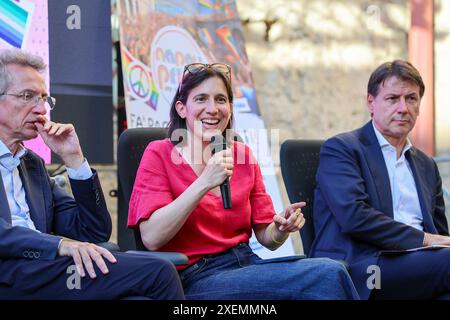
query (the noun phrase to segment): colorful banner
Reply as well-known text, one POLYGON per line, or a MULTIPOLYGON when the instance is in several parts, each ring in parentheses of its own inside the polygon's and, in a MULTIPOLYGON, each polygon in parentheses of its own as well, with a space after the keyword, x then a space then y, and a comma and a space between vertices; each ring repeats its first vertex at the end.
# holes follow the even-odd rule
POLYGON ((31 23, 31 19, 35 4, 16 1, 2 1, 0 4, 0 34, 2 41, 13 47, 22 48, 25 43, 31 23))
MULTIPOLYGON (((168 125, 170 105, 178 87, 185 65, 194 62, 210 63, 219 62, 226 63, 232 67, 232 80, 234 96, 233 108, 235 119, 235 129, 252 149, 260 163, 267 189, 273 200, 275 208, 279 213, 283 208, 280 195, 263 121, 260 117, 252 75, 246 51, 242 28, 235 1, 230 0, 118 0, 120 20, 120 36, 127 119, 128 128, 145 127, 164 127, 168 125)), ((253 236, 251 245, 261 257, 272 257, 293 254, 292 242, 287 241, 281 248, 274 252, 263 249, 253 236)))
MULTIPOLYGON (((7 48, 16 47, 37 55, 43 58, 45 63, 49 65, 48 27, 48 15, 47 0, 0 0, 0 50, 7 48)), ((25 142, 25 146, 39 154, 44 159, 46 163, 50 163, 51 159, 51 151, 43 142, 39 135, 38 138, 31 140, 25 142)), ((49 71, 47 67, 45 78, 46 77, 47 88, 49 88, 49 71)), ((50 116, 48 112, 47 117, 50 116)))

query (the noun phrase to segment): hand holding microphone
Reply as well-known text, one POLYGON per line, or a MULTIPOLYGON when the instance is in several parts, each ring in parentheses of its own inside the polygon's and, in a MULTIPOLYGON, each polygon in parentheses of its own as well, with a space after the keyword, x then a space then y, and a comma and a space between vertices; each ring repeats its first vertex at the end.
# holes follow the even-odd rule
POLYGON ((231 208, 231 197, 229 177, 232 175, 233 169, 233 159, 231 150, 226 148, 226 144, 225 139, 220 135, 211 137, 212 157, 208 162, 203 174, 207 175, 211 186, 211 189, 219 185, 221 190, 223 205, 225 209, 231 208))

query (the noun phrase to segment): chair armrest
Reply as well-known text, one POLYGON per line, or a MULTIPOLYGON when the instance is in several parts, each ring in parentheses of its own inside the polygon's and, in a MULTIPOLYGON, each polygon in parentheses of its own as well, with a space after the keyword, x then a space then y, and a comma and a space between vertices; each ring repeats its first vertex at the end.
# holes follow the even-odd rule
POLYGON ((177 266, 187 265, 188 264, 188 260, 187 256, 181 253, 175 252, 165 252, 147 251, 130 250, 125 253, 134 254, 147 256, 151 256, 161 258, 167 260, 171 262, 177 266))
POLYGON ((119 246, 116 244, 112 242, 102 242, 100 243, 96 243, 96 245, 106 249, 109 251, 114 252, 119 252, 120 250, 119 246))

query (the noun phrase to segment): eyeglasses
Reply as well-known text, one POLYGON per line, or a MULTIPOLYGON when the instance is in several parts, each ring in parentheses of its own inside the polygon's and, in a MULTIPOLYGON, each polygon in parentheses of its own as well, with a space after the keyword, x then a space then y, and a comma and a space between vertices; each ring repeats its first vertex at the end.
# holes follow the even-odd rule
POLYGON ((41 96, 38 94, 30 92, 25 92, 20 94, 16 94, 6 93, 0 94, 0 96, 8 95, 9 96, 14 96, 21 99, 23 103, 29 106, 38 104, 42 101, 48 105, 50 110, 53 110, 56 104, 56 98, 49 96, 41 96))
POLYGON ((181 80, 178 88, 177 95, 181 93, 183 81, 185 77, 186 71, 190 74, 194 75, 205 70, 210 69, 214 71, 224 75, 230 82, 231 80, 231 68, 229 65, 222 63, 214 63, 210 64, 198 63, 190 63, 192 64, 185 65, 181 80))
POLYGON ((207 69, 211 69, 215 71, 223 74, 227 76, 230 81, 231 79, 231 68, 229 65, 221 63, 206 64, 200 63, 192 63, 185 66, 183 74, 183 79, 185 74, 187 70, 190 74, 195 74, 199 72, 203 71, 207 69))

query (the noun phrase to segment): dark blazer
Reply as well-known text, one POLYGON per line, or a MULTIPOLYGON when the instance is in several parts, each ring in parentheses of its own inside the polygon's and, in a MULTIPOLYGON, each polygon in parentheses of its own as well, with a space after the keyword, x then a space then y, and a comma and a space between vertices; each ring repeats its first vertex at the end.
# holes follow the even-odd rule
MULTIPOLYGON (((350 273, 361 298, 369 298, 370 292, 366 284, 368 277, 372 274, 367 272, 367 266, 377 264, 380 250, 405 249, 422 246, 424 233, 421 231, 394 220, 389 176, 382 152, 370 120, 364 127, 347 133, 340 134, 326 141, 321 148, 314 202, 314 224, 316 237, 311 249, 311 257, 327 257, 344 260, 350 265, 350 273)), ((440 176, 435 162, 418 149, 413 147, 404 154, 411 168, 417 189, 423 218, 423 231, 436 234, 449 235, 440 176)))
POLYGON ((61 188, 57 186, 47 173, 43 160, 31 151, 27 152, 21 159, 19 170, 31 216, 36 228, 40 233, 24 227, 11 225, 11 214, 0 174, 0 284, 11 284, 16 272, 26 265, 28 259, 52 260, 56 258, 58 246, 61 236, 77 240, 97 243, 107 241, 111 234, 112 227, 111 220, 97 175, 94 169, 92 178, 87 180, 70 180, 72 190, 74 198, 70 196, 61 188), (16 259, 15 267, 11 267, 11 259, 16 259))

